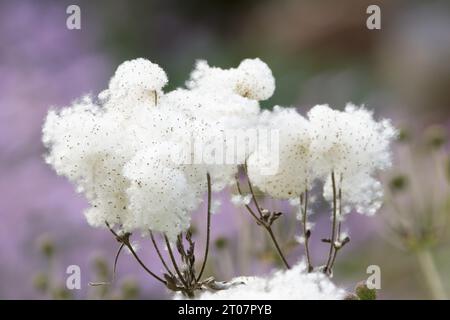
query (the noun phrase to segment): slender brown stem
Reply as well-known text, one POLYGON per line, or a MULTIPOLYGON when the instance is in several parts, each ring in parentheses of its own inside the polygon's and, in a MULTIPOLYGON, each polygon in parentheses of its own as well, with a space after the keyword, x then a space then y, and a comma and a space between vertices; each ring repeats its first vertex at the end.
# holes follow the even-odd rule
MULTIPOLYGON (((263 223, 261 221, 254 212, 249 205, 245 204, 245 207, 247 210, 252 216, 258 224, 259 224, 263 223)), ((243 194, 240 187, 239 178, 237 175, 235 178, 236 179, 236 183, 237 189, 240 195, 243 196, 243 194)))
POLYGON ((335 174, 333 170, 331 173, 332 184, 333 196, 333 209, 332 226, 330 242, 330 246, 327 263, 326 263, 324 271, 327 273, 331 272, 330 267, 330 265, 335 247, 336 228, 337 208, 337 200, 336 187, 335 174))
MULTIPOLYGON (((110 231, 115 237, 117 241, 118 241, 127 247, 130 251, 136 260, 145 271, 159 281, 166 285, 166 281, 161 278, 151 271, 142 261, 138 256, 129 241, 129 238, 130 234, 126 234, 123 236, 118 235, 112 228, 109 224, 109 223, 105 221, 106 226, 107 226, 110 231)), ((118 259, 118 254, 117 257, 118 259)))
MULTIPOLYGON (((339 200, 339 218, 341 218, 342 210, 342 204, 341 206, 342 200, 342 190, 340 187, 339 190, 338 194, 339 200)), ((330 265, 329 269, 332 270, 334 266, 338 251, 341 249, 335 248, 332 259, 330 265)), ((339 220, 337 228, 337 237, 338 241, 341 241, 341 227, 342 223, 341 220, 339 220)))
POLYGON ((196 279, 197 283, 200 280, 205 269, 208 256, 210 239, 210 234, 211 214, 211 196, 212 198, 211 191, 211 178, 209 173, 207 173, 207 183, 208 193, 207 214, 207 228, 206 243, 204 257, 201 269, 197 278, 196 279))
POLYGON ((105 223, 110 232, 118 239, 120 238, 118 234, 113 230, 109 223, 105 221, 105 223))
MULTIPOLYGON (((253 211, 249 205, 245 205, 246 208, 256 221, 259 225, 263 226, 266 231, 268 232, 273 243, 286 268, 290 270, 290 266, 287 261, 277 241, 270 224, 265 221, 263 215, 261 208, 258 203, 249 177, 247 171, 247 167, 244 163, 244 171, 247 177, 248 184, 252 197, 254 203, 257 210, 259 214, 260 218, 258 218, 254 211, 253 211)), ((239 181, 239 177, 236 177, 236 182, 238 190, 242 197, 242 193, 240 187, 239 181)))
POLYGON ((114 262, 113 271, 112 281, 113 283, 115 279, 116 271, 117 267, 118 259, 122 250, 125 245, 126 244, 122 243, 119 248, 116 254, 114 262))
POLYGON ((142 261, 136 253, 129 241, 124 242, 124 243, 130 251, 136 260, 141 266, 144 270, 156 279, 166 285, 166 281, 161 278, 151 271, 142 261))
POLYGON ((251 192, 252 198, 254 202, 256 208, 260 216, 260 218, 264 218, 263 217, 262 211, 258 203, 253 189, 252 184, 247 171, 247 166, 245 162, 244 166, 244 170, 247 177, 248 184, 250 192, 251 192))
POLYGON ((113 266, 113 272, 111 282, 89 282, 89 285, 92 286, 98 286, 109 285, 113 283, 115 281, 116 269, 118 261, 118 259, 123 248, 125 246, 124 243, 120 243, 122 244, 120 245, 117 252, 116 253, 113 266))
POLYGON ((168 267, 164 259, 156 242, 152 231, 150 229, 150 236, 154 247, 165 269, 168 273, 170 276, 174 277, 173 273, 171 271, 168 267))
POLYGON ((303 228, 303 234, 305 238, 304 247, 305 247, 305 251, 308 267, 308 272, 312 271, 313 269, 312 263, 311 260, 309 248, 310 230, 308 230, 307 225, 307 219, 308 197, 308 191, 309 190, 305 189, 305 194, 300 196, 300 206, 304 205, 303 207, 302 214, 303 222, 302 220, 303 228))
POLYGON ((175 270, 180 280, 186 289, 188 288, 188 285, 181 273, 174 256, 173 253, 170 243, 166 235, 164 235, 165 242, 168 249, 169 255, 175 270))
POLYGON ((283 253, 282 252, 277 240, 276 239, 271 228, 272 227, 265 227, 265 228, 269 234, 274 244, 276 249, 284 264, 287 269, 290 269, 290 266, 287 261, 283 253))

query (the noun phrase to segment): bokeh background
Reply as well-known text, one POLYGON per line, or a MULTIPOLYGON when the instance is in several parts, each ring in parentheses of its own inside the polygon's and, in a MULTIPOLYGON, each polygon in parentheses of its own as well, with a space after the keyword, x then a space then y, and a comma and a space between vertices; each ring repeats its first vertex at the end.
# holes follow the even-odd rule
MULTIPOLYGON (((59 177, 42 161, 45 151, 40 139, 43 120, 49 108, 67 106, 72 100, 86 93, 96 94, 104 88, 119 63, 132 58, 145 57, 161 65, 167 72, 170 80, 169 89, 183 85, 197 58, 207 59, 210 64, 226 68, 236 66, 245 58, 259 57, 270 66, 277 81, 276 94, 262 105, 269 108, 275 104, 298 107, 303 113, 315 104, 326 103, 340 109, 349 101, 374 109, 377 117, 391 117, 397 127, 404 129, 393 170, 383 177, 390 197, 378 216, 370 218, 353 214, 346 223, 351 239, 338 258, 334 279, 337 284, 351 290, 358 281, 365 279, 367 265, 380 265, 383 284, 378 297, 385 299, 407 299, 436 298, 436 288, 428 286, 437 275, 443 288, 450 296, 450 247, 446 239, 446 217, 449 213, 449 188, 445 168, 447 157, 445 141, 450 123, 450 6, 448 1, 303 0, 135 1, 22 1, 0 1, 0 299, 93 298, 167 298, 167 292, 140 269, 130 255, 124 253, 119 262, 117 279, 113 285, 92 287, 87 282, 109 281, 117 243, 106 231, 89 228, 82 213, 87 203, 64 178, 59 177), (82 290, 65 291, 66 267, 72 264, 80 265, 82 273, 82 290), (81 30, 68 30, 66 9, 69 4, 78 4, 81 9, 81 30), (381 30, 368 30, 366 9, 371 3, 381 6, 381 30), (400 209, 390 201, 401 192, 400 209)), ((224 281, 235 275, 266 273, 279 262, 264 234, 247 216, 244 211, 232 208, 226 194, 218 194, 223 203, 213 218, 213 250, 207 272, 224 281)), ((265 203, 286 213, 276 229, 292 263, 302 254, 301 250, 291 249, 297 229, 289 205, 266 199, 265 203)), ((319 206, 313 219, 318 222, 313 234, 314 259, 317 264, 323 259, 326 246, 318 240, 329 232, 327 209, 319 206)), ((140 244, 139 252, 153 269, 162 270, 148 241, 140 244)), ((204 207, 194 217, 199 249, 204 236, 204 207)))

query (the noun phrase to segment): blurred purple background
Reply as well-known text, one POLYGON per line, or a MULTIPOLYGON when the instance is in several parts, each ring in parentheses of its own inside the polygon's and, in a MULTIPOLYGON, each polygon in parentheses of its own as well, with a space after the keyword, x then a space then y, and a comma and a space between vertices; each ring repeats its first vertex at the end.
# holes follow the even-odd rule
MULTIPOLYGON (((106 1, 0 1, 0 216, 0 299, 51 298, 50 294, 40 292, 32 279, 49 268, 48 262, 39 250, 40 239, 45 236, 52 240, 55 246, 51 277, 56 286, 64 286, 66 266, 73 264, 80 265, 82 272, 82 289, 73 293, 75 298, 95 298, 96 288, 87 286, 88 281, 99 281, 93 264, 95 257, 103 257, 111 269, 118 243, 105 231, 90 228, 82 215, 86 202, 64 178, 58 177, 43 161, 44 149, 40 139, 43 120, 49 108, 66 106, 74 99, 86 93, 96 94, 104 88, 117 65, 124 60, 142 56, 157 62, 168 71, 171 88, 182 85, 197 58, 205 58, 214 65, 230 67, 247 57, 259 57, 269 64, 277 80, 277 94, 263 105, 268 108, 274 104, 295 105, 303 112, 315 104, 326 102, 340 108, 348 101, 364 103, 380 117, 391 117, 398 126, 407 125, 420 131, 433 122, 449 126, 450 101, 450 10, 446 1, 321 1, 219 1, 212 3, 196 0, 191 2, 159 1, 148 2, 106 1), (379 4, 382 11, 382 30, 367 31, 365 9, 370 4, 379 4), (82 30, 66 29, 66 7, 76 2, 82 11, 82 30)), ((397 250, 383 238, 384 221, 381 217, 371 218, 355 215, 346 222, 352 241, 338 258, 335 281, 349 289, 358 281, 366 278, 365 268, 371 264, 381 265, 384 274, 381 296, 385 298, 428 298, 427 291, 408 254, 397 250)), ((224 280, 235 275, 265 273, 277 263, 265 234, 254 225, 243 210, 233 209, 226 193, 218 195, 224 205, 213 218, 214 242, 221 241, 213 249, 208 272, 224 280)), ((125 254, 120 259, 116 284, 107 290, 120 290, 121 281, 131 275, 138 284, 140 298, 167 298, 166 290, 146 276, 129 255, 125 254)), ((323 259, 326 248, 319 240, 328 230, 328 218, 321 208, 315 218, 318 222, 313 243, 314 260, 323 259)), ((286 213, 277 230, 284 244, 292 243, 293 229, 291 209, 287 204, 272 204, 286 213)), ((153 269, 162 270, 152 251, 150 242, 146 240, 139 251, 153 269)), ((204 207, 195 214, 199 254, 204 233, 204 207)), ((442 273, 450 267, 447 257, 439 260, 442 273)), ((295 261, 302 252, 297 249, 290 253, 290 260, 295 261)))

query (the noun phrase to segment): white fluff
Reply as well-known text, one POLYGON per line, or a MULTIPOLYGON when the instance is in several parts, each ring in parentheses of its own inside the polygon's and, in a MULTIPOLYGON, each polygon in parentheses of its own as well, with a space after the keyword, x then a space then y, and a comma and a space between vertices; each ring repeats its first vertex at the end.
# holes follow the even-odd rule
POLYGON ((201 294, 198 298, 200 300, 342 300, 346 294, 345 290, 339 288, 334 285, 326 275, 321 272, 315 272, 307 273, 305 263, 299 263, 289 270, 283 271, 278 271, 266 277, 241 277, 235 278, 230 282, 234 284, 229 289, 216 291, 208 291, 201 294))
POLYGON ((345 214, 355 208, 358 212, 370 215, 374 214, 381 205, 382 192, 381 185, 374 177, 377 171, 383 170, 390 166, 391 162, 390 145, 396 135, 396 131, 388 120, 375 121, 371 112, 363 108, 359 108, 349 103, 343 111, 335 110, 326 105, 319 105, 312 108, 308 113, 308 119, 304 118, 293 109, 275 107, 272 112, 263 112, 259 123, 268 130, 279 130, 279 152, 261 152, 257 149, 248 159, 248 170, 251 181, 262 191, 276 198, 288 199, 298 197, 316 181, 321 181, 324 185, 324 197, 331 202, 333 195, 331 173, 335 173, 336 195, 341 188, 342 196, 342 204, 345 214), (262 170, 275 161, 279 161, 279 170, 271 175, 262 170))
POLYGON ((243 163, 250 150, 238 155, 238 162, 232 164, 207 162, 201 157, 194 163, 186 160, 198 157, 189 144, 193 139, 206 150, 219 141, 224 145, 226 129, 243 129, 251 127, 260 112, 258 102, 242 96, 234 90, 238 75, 236 69, 211 68, 205 63, 199 63, 191 76, 191 85, 186 89, 179 89, 166 93, 161 90, 167 84, 167 77, 163 69, 148 60, 141 58, 125 62, 118 67, 107 89, 100 93, 98 103, 86 97, 59 111, 50 111, 43 127, 43 141, 49 151, 46 160, 61 175, 65 176, 76 185, 77 190, 84 193, 90 204, 85 214, 89 224, 96 227, 105 226, 105 222, 130 232, 136 230, 145 232, 149 229, 165 233, 172 241, 179 232, 186 231, 190 223, 190 214, 201 202, 207 189, 206 176, 209 171, 211 178, 213 191, 218 191, 233 182, 238 163, 243 163))
MULTIPOLYGON (((267 111, 262 114, 260 121, 262 126, 267 130, 278 130, 279 134, 279 150, 270 149, 267 153, 265 148, 258 149, 248 158, 248 171, 251 182, 261 190, 276 198, 288 199, 298 196, 306 190, 314 179, 312 175, 310 159, 310 131, 308 121, 303 117, 293 108, 287 108, 275 107, 272 112, 267 111), (277 172, 273 174, 268 174, 265 169, 272 163, 279 163, 277 172)), ((262 146, 267 145, 267 141, 261 141, 262 146)))
POLYGON ((358 108, 352 104, 347 104, 345 111, 332 110, 328 105, 317 105, 309 111, 308 116, 311 126, 311 152, 316 173, 325 180, 324 194, 325 198, 331 201, 333 194, 332 190, 331 171, 335 174, 336 190, 342 189, 342 204, 346 213, 354 208, 361 213, 371 215, 375 213, 381 205, 382 192, 380 183, 373 176, 377 171, 385 169, 391 165, 390 145, 397 134, 389 120, 375 121, 372 113, 363 108, 358 108))
POLYGON ((237 78, 235 90, 242 96, 255 100, 265 100, 269 98, 273 95, 275 88, 275 80, 269 67, 263 62, 257 58, 255 59, 247 59, 241 62, 241 63, 237 69, 237 78))

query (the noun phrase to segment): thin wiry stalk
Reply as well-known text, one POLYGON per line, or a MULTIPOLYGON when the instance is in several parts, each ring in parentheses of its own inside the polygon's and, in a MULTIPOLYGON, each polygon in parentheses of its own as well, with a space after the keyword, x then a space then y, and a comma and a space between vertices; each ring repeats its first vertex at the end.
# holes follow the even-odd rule
MULTIPOLYGON (((249 205, 246 204, 244 205, 247 210, 252 216, 258 224, 262 224, 262 222, 257 216, 254 212, 249 205)), ((235 178, 236 179, 236 183, 237 189, 240 195, 243 196, 240 185, 239 178, 237 175, 235 178)))
POLYGON ((211 214, 211 180, 210 175, 211 174, 207 173, 207 183, 208 193, 207 214, 207 228, 206 243, 204 257, 201 269, 197 278, 196 279, 197 283, 200 280, 203 274, 206 264, 208 256, 210 239, 210 234, 211 214))
POLYGON ((308 272, 312 271, 313 269, 312 263, 311 260, 309 248, 310 230, 307 229, 307 219, 308 197, 308 191, 309 190, 305 189, 305 194, 300 196, 300 204, 303 208, 302 211, 303 236, 304 234, 305 240, 304 245, 305 249, 305 253, 307 261, 308 267, 308 272))
POLYGON ((249 177, 247 169, 247 165, 245 163, 244 166, 244 171, 247 177, 248 184, 250 192, 251 192, 252 198, 254 202, 256 208, 260 216, 260 218, 263 218, 262 210, 261 210, 256 198, 251 182, 250 178, 249 177))
POLYGON ((125 244, 137 261, 145 271, 151 275, 156 279, 166 285, 166 281, 161 278, 151 271, 142 261, 139 257, 134 250, 132 246, 129 242, 125 243, 125 244))
POLYGON ((282 252, 277 240, 276 239, 271 228, 269 227, 265 227, 265 228, 269 234, 274 244, 276 249, 284 264, 287 269, 290 269, 290 266, 287 261, 285 257, 282 252))
POLYGON ((169 241, 166 235, 164 235, 164 237, 169 254, 171 260, 174 268, 180 280, 186 289, 189 287, 187 283, 182 275, 178 266, 175 258, 169 241))
MULTIPOLYGON (((259 225, 263 226, 268 233, 276 249, 286 268, 290 270, 290 266, 287 261, 284 255, 274 234, 270 224, 266 223, 264 220, 263 214, 261 208, 258 203, 249 177, 247 171, 247 167, 244 163, 244 171, 247 177, 248 184, 252 197, 254 203, 257 210, 259 214, 260 218, 259 219, 249 205, 245 205, 246 208, 256 221, 259 225)), ((236 181, 239 194, 242 196, 242 193, 240 187, 239 181, 239 177, 236 177, 236 181)))
POLYGON ((115 257, 113 269, 112 282, 114 282, 116 274, 118 260, 121 252, 124 246, 125 246, 124 243, 122 243, 119 248, 117 252, 115 257))
POLYGON ((115 281, 116 269, 119 256, 124 246, 124 243, 121 243, 115 256, 113 268, 113 272, 111 281, 109 282, 89 282, 89 285, 92 286, 100 286, 109 285, 115 281))
POLYGON ((105 223, 106 225, 110 231, 115 237, 117 241, 118 241, 124 245, 129 249, 133 256, 143 269, 157 280, 161 282, 166 285, 166 281, 161 278, 158 276, 147 267, 142 261, 136 253, 133 248, 129 241, 129 238, 130 234, 126 234, 123 236, 118 235, 110 226, 106 221, 105 223))
MULTIPOLYGON (((340 187, 339 189, 338 195, 339 199, 339 216, 341 219, 342 211, 342 190, 340 187)), ((332 258, 329 269, 332 270, 334 266, 335 261, 337 256, 338 250, 341 250, 337 248, 336 247, 332 258)), ((342 224, 341 220, 339 220, 337 228, 337 237, 338 241, 341 241, 341 226, 342 224)))
POLYGON ((335 174, 333 170, 331 173, 332 182, 333 198, 333 208, 332 227, 330 241, 330 246, 327 263, 326 263, 325 267, 324 272, 327 273, 331 272, 330 268, 330 264, 332 260, 333 254, 333 252, 335 249, 336 225, 337 215, 337 194, 336 187, 335 174))
POLYGON ((150 236, 154 247, 165 269, 168 273, 170 276, 174 277, 173 273, 171 271, 168 267, 166 263, 154 238, 153 232, 150 229, 150 236))

